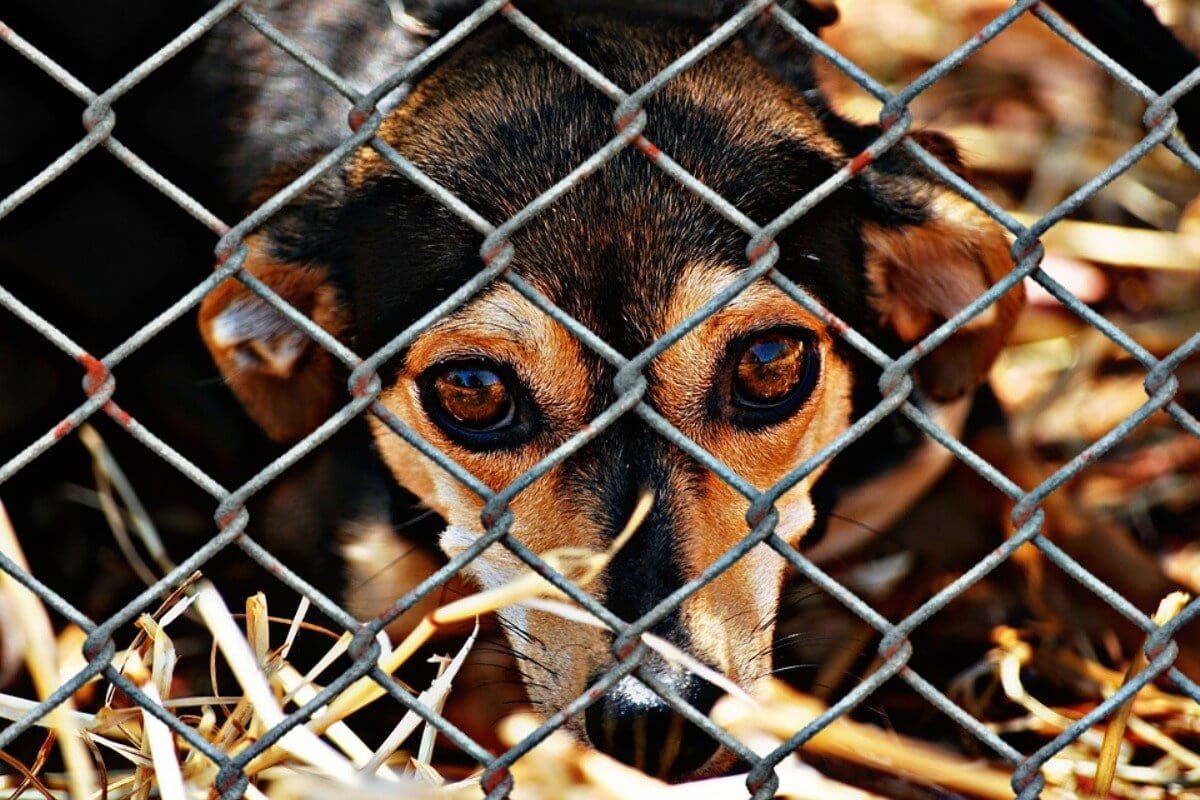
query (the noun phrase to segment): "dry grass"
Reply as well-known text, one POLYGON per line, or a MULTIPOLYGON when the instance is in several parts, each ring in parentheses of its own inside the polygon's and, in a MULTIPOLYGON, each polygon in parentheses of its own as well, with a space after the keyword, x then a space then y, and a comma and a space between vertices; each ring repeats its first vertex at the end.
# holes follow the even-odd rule
MULTIPOLYGON (((122 674, 210 744, 234 756, 283 719, 287 706, 303 704, 320 690, 321 666, 330 664, 347 646, 345 636, 306 673, 288 660, 291 647, 304 620, 305 604, 287 622, 288 634, 280 644, 272 642, 268 606, 262 594, 248 598, 240 626, 213 585, 197 575, 152 614, 139 618, 135 639, 114 658, 122 674), (177 696, 176 676, 180 655, 168 628, 190 608, 194 610, 241 690, 233 696, 177 696)), ((354 714, 384 694, 374 681, 359 681, 342 692, 306 726, 296 727, 247 767, 250 797, 480 797, 477 777, 448 781, 433 762, 435 731, 413 713, 406 714, 378 748, 372 749, 353 731, 354 714)), ((42 772, 44 762, 31 765, 3 787, 15 796, 148 798, 152 793, 167 800, 207 796, 217 777, 217 766, 145 709, 118 703, 113 687, 104 687, 105 701, 96 713, 76 712, 69 703, 40 722, 63 744, 85 754, 59 774, 42 772), (86 748, 112 753, 124 766, 103 768, 101 786, 86 748)), ((709 797, 744 784, 745 775, 671 787, 586 748, 559 731, 514 766, 519 798, 709 797)), ((484 616, 511 604, 526 603, 596 625, 539 576, 529 573, 507 585, 458 600, 430 613, 396 649, 381 636, 380 667, 390 673, 402 668, 440 626, 484 616)), ((648 494, 638 505, 624 532, 604 554, 565 549, 545 555, 548 562, 586 587, 648 514, 652 499, 648 494)), ((27 652, 39 654, 30 671, 48 675, 45 685, 52 689, 63 669, 55 654, 61 651, 38 597, 22 589, 29 618, 40 621, 26 630, 27 652)), ((865 798, 873 796, 830 780, 792 758, 781 767, 784 798, 865 798)), ((440 710, 479 631, 477 626, 453 658, 445 659, 436 679, 417 696, 424 705, 440 710)), ((729 684, 662 640, 647 634, 643 640, 670 661, 729 684)), ((528 714, 516 714, 503 723, 500 736, 510 746, 532 732, 540 722, 528 714)), ((0 694, 0 718, 18 719, 34 705, 32 701, 0 694)), ((779 744, 770 731, 754 731, 739 723, 738 730, 765 752, 779 744)), ((738 688, 730 684, 729 702, 759 716, 763 708, 738 688)), ((93 685, 80 691, 81 696, 101 695, 93 685)), ((15 535, 4 538, 17 554, 15 535)), ((72 628, 62 635, 79 642, 72 628)))
MULTIPOLYGON (((338 638, 328 653, 306 669, 289 659, 294 642, 306 625, 304 601, 293 616, 273 620, 262 594, 249 598, 240 624, 213 585, 197 575, 152 613, 138 620, 136 637, 114 658, 122 673, 187 726, 223 752, 236 755, 320 689, 322 672, 346 649, 347 637, 338 638), (219 697, 182 695, 177 678, 181 655, 169 630, 186 613, 193 611, 237 682, 238 692, 219 697), (287 626, 281 642, 271 638, 271 621, 287 626)), ((406 714, 379 747, 371 748, 354 730, 358 712, 383 694, 372 681, 352 684, 306 726, 295 728, 246 768, 252 780, 247 796, 291 799, 396 797, 463 798, 482 796, 477 775, 454 781, 438 771, 433 730, 412 713, 406 714)), ((67 703, 40 723, 64 751, 64 772, 45 772, 45 753, 1 785, 14 797, 147 798, 152 794, 170 800, 207 797, 218 768, 147 711, 121 702, 119 695, 100 681, 80 691, 80 698, 104 698, 97 712, 80 712, 67 703), (103 769, 92 754, 109 753, 103 769)), ((1147 687, 1106 728, 1090 732, 1047 765, 1048 797, 1070 797, 1106 783, 1100 797, 1149 797, 1164 786, 1189 783, 1200 770, 1200 755, 1183 742, 1200 734, 1200 710, 1185 699, 1147 687), (1133 764, 1133 753, 1151 746, 1161 754, 1150 767, 1133 764)), ((916 740, 842 718, 811 739, 804 752, 854 764, 910 782, 987 800, 1011 797, 1011 773, 916 740)), ((744 774, 671 787, 587 748, 558 731, 514 765, 518 799, 735 797, 744 792, 744 774)), ((1136 662, 1124 676, 1067 650, 1035 649, 1014 630, 1000 629, 987 662, 1010 701, 1028 714, 993 725, 998 732, 1054 736, 1086 709, 1050 707, 1035 698, 1022 684, 1022 673, 1037 659, 1046 660, 1077 689, 1086 685, 1096 703, 1138 673, 1136 662)), ((524 603, 588 623, 585 613, 531 572, 505 586, 457 600, 430 613, 397 648, 382 638, 381 668, 390 673, 402 668, 440 626, 476 619, 476 628, 418 697, 426 705, 440 710, 478 633, 478 619, 508 605, 524 603)), ((767 753, 826 709, 823 703, 769 679, 748 696, 736 687, 714 710, 712 718, 758 752, 767 753)), ((1 587, 20 608, 30 672, 40 676, 39 697, 52 689, 72 665, 64 657, 81 638, 72 627, 55 637, 38 598, 10 580, 1 587)), ((803 800, 844 800, 884 796, 834 781, 791 755, 779 768, 781 797, 803 800)), ((566 550, 546 554, 546 559, 583 586, 596 577, 649 510, 652 498, 645 496, 609 552, 566 550)), ((521 712, 501 723, 500 739, 510 746, 532 732, 540 721, 521 712)), ((33 705, 32 701, 0 694, 0 718, 17 719, 33 705)), ((647 643, 684 668, 700 667, 659 640, 647 636, 647 643)), ((1187 597, 1172 597, 1159 609, 1160 624, 1178 612, 1187 597)), ((0 526, 5 553, 20 558, 19 546, 11 528, 0 526)), ((1172 797, 1200 797, 1184 788, 1172 797)))

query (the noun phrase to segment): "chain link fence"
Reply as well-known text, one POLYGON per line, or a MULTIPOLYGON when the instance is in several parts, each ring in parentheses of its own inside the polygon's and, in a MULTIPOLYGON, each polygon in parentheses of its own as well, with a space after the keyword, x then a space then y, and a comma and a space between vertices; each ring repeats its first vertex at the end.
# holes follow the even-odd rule
POLYGON ((1200 349, 1200 332, 1164 359, 1157 358, 1039 269, 1044 251, 1038 237, 1160 145, 1200 173, 1200 157, 1173 134, 1178 120, 1172 105, 1200 82, 1200 69, 1160 96, 1035 0, 1020 0, 904 89, 890 92, 771 0, 749 1, 693 48, 640 87, 620 87, 604 75, 604 64, 588 64, 507 0, 488 0, 372 91, 362 94, 241 0, 224 0, 111 86, 98 93, 1 22, 0 38, 82 101, 84 137, 0 203, 0 219, 42 190, 95 148, 103 148, 217 236, 217 270, 104 356, 88 353, 59 328, 0 285, 0 304, 81 366, 84 402, 0 467, 0 485, 97 413, 104 414, 213 498, 218 533, 163 578, 105 620, 93 621, 2 553, 0 567, 86 634, 86 666, 0 734, 1 751, 99 674, 221 768, 215 788, 222 798, 242 798, 249 784, 244 768, 352 683, 367 675, 405 708, 417 713, 482 766, 481 783, 489 798, 507 797, 514 787, 509 765, 628 675, 635 675, 669 705, 752 766, 746 788, 753 798, 770 798, 778 786, 775 765, 897 676, 1015 769, 1012 786, 1019 798, 1037 798, 1045 783, 1038 771, 1049 759, 1163 674, 1179 691, 1200 703, 1200 686, 1172 667, 1179 649, 1171 637, 1200 613, 1199 599, 1162 628, 1046 538, 1042 501, 1158 411, 1164 411, 1189 433, 1200 438, 1200 420, 1172 400, 1179 385, 1172 371, 1200 349), (883 369, 881 403, 771 489, 760 492, 667 422, 646 400, 648 364, 753 282, 765 277, 883 369), (616 402, 509 487, 493 491, 407 427, 379 402, 379 366, 407 347, 421 332, 499 280, 507 283, 615 369, 616 402), (744 231, 749 267, 718 297, 633 358, 625 358, 508 268, 515 250, 509 238, 579 182, 631 147, 744 231), (648 651, 639 636, 757 546, 769 548, 881 634, 880 667, 838 702, 767 756, 759 756, 695 709, 642 665, 648 651), (775 502, 789 489, 893 412, 901 414, 1014 501, 1014 536, 903 620, 887 619, 777 536, 775 502), (506 549, 615 631, 612 667, 598 682, 500 757, 490 753, 379 669, 379 632, 492 546, 506 549), (634 415, 750 500, 746 538, 639 620, 620 620, 511 535, 513 498, 626 414, 634 415), (933 176, 987 213, 1014 236, 1011 273, 898 359, 890 357, 774 269, 779 252, 775 237, 891 148, 903 148, 933 176), (484 236, 480 270, 472 279, 376 353, 359 355, 346 347, 244 270, 247 236, 360 147, 372 147, 395 169, 484 236), (358 415, 372 415, 482 498, 485 534, 378 618, 358 620, 248 536, 246 501, 358 415), (1147 103, 1144 138, 1034 224, 1024 226, 908 137, 911 101, 1023 16, 1032 15, 1147 103), (922 357, 1028 277, 1132 357, 1145 371, 1145 405, 1038 486, 1026 491, 942 429, 912 401, 913 370, 922 357), (912 654, 909 634, 1027 543, 1149 635, 1146 669, 1038 751, 1020 753, 907 665, 912 654), (238 548, 354 635, 352 667, 236 755, 222 751, 170 713, 114 666, 114 634, 226 548, 238 548), (690 174, 645 136, 645 100, 764 15, 883 103, 881 137, 778 217, 762 227, 690 174), (436 183, 376 135, 383 118, 375 103, 493 17, 501 17, 584 78, 612 102, 613 136, 605 146, 508 220, 488 220, 436 183), (117 389, 121 364, 228 278, 236 278, 349 369, 352 401, 242 486, 226 488, 120 407, 117 389), (353 104, 342 143, 241 221, 229 226, 119 141, 113 103, 229 16, 253 27, 353 104))

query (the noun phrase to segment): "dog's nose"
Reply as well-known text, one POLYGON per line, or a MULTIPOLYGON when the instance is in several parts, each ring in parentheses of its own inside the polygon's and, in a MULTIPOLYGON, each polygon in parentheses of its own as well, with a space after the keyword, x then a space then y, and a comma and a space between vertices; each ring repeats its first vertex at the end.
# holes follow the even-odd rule
MULTIPOLYGON (((592 744, 603 752, 648 774, 670 780, 686 777, 704 765, 719 749, 719 743, 702 730, 678 714, 655 693, 631 676, 621 680, 605 695, 585 711, 585 727, 592 744)), ((703 714, 708 713, 722 693, 710 684, 689 674, 669 681, 681 697, 703 714)))

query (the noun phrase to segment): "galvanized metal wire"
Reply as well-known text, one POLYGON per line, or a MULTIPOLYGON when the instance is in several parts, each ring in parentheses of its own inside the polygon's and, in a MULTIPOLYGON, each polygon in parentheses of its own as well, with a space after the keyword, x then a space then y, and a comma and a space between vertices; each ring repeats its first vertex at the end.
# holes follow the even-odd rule
POLYGON ((509 766, 627 675, 634 675, 683 715, 752 765, 746 793, 759 799, 771 797, 779 784, 774 769, 786 756, 897 676, 1015 769, 1012 787, 1020 798, 1040 797, 1043 764, 1163 673, 1179 691, 1200 702, 1200 687, 1172 666, 1179 649, 1171 638, 1200 613, 1199 599, 1163 628, 1046 538, 1044 499, 1160 410, 1200 438, 1200 421, 1173 400, 1179 385, 1172 371, 1200 349, 1200 332, 1164 359, 1157 358, 1040 269, 1043 234, 1160 145, 1200 172, 1200 157, 1176 137, 1173 104, 1200 82, 1200 69, 1160 95, 1035 0, 1020 0, 898 93, 890 92, 772 0, 748 1, 706 38, 641 86, 623 88, 604 75, 604 64, 589 64, 507 0, 488 0, 387 79, 364 94, 241 0, 224 0, 103 92, 95 91, 0 21, 0 38, 84 103, 79 141, 0 202, 0 220, 100 146, 217 236, 215 271, 106 354, 97 357, 0 285, 0 304, 82 367, 82 401, 70 414, 0 466, 0 485, 99 412, 109 416, 134 438, 213 498, 217 534, 174 569, 100 623, 89 619, 62 596, 0 553, 0 568, 39 596, 49 607, 86 631, 86 666, 18 721, 0 730, 2 750, 99 673, 220 768, 217 790, 225 800, 242 797, 248 784, 244 767, 361 676, 368 675, 402 706, 419 714, 484 768, 482 783, 490 798, 506 798, 514 786, 509 766), (834 441, 767 490, 756 489, 649 406, 645 370, 654 359, 750 285, 765 277, 881 368, 882 401, 834 441), (114 666, 115 632, 227 548, 238 548, 355 635, 352 667, 237 756, 224 753, 145 694, 114 666), (599 416, 509 486, 494 492, 379 403, 379 368, 433 324, 496 282, 503 280, 615 369, 616 399, 599 416), (614 630, 611 667, 599 682, 497 758, 378 668, 378 632, 493 546, 506 549, 614 630), (882 635, 879 667, 832 707, 766 756, 759 756, 688 703, 641 664, 647 652, 639 636, 756 547, 768 547, 882 635), (621 620, 511 535, 513 502, 530 484, 627 414, 635 415, 749 500, 748 533, 737 545, 639 619, 621 620), (775 503, 784 493, 892 413, 901 414, 1014 501, 1013 537, 901 621, 889 620, 778 536, 775 503), (1147 103, 1144 138, 1032 225, 1022 225, 909 137, 911 102, 1025 15, 1033 15, 1147 103), (1148 668, 1038 751, 1020 753, 910 667, 912 632, 1027 543, 1149 635, 1148 668), (247 237, 325 174, 363 146, 374 148, 391 166, 483 236, 478 273, 376 353, 360 357, 244 270, 247 237), (1015 236, 1010 273, 900 357, 892 358, 776 270, 779 234, 891 148, 905 149, 930 175, 977 206, 1015 236), (641 353, 627 359, 512 270, 513 235, 582 180, 631 147, 745 233, 748 265, 735 282, 641 353), (1026 278, 1033 280, 1146 369, 1144 406, 1029 492, 945 431, 912 400, 913 370, 928 353, 1026 278), (352 420, 370 414, 484 500, 482 537, 373 620, 358 620, 248 536, 247 501, 352 420), (238 16, 352 104, 344 141, 249 215, 231 227, 116 139, 115 101, 225 18, 238 16), (881 136, 777 218, 760 226, 663 152, 646 135, 646 100, 763 15, 883 103, 881 136), (240 281, 349 369, 350 402, 240 487, 225 487, 117 405, 119 366, 230 276, 240 281), (612 101, 613 137, 600 149, 509 219, 490 221, 416 167, 377 135, 383 116, 376 103, 494 16, 503 18, 612 101))

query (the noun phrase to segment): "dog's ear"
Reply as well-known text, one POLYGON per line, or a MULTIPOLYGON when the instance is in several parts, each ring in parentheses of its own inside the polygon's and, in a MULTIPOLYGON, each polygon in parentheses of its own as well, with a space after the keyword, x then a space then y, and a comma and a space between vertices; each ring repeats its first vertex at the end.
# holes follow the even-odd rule
MULTIPOLYGON (((331 354, 235 278, 228 279, 207 295, 200 307, 199 322, 201 334, 220 371, 247 412, 272 440, 283 443, 294 442, 312 431, 334 412, 338 400, 339 378, 345 374, 331 354)), ((282 261, 272 255, 269 234, 258 234, 245 241, 250 251, 243 268, 323 329, 339 339, 346 334, 349 316, 325 268, 282 261)))
MULTIPOLYGON (((198 320, 201 334, 220 372, 247 412, 271 439, 281 443, 297 442, 333 414, 345 385, 345 372, 330 353, 237 279, 229 278, 212 290, 201 303, 198 320)), ((347 193, 340 173, 330 170, 265 222, 261 228, 243 242, 248 250, 242 269, 271 288, 277 295, 328 333, 343 341, 350 337, 350 316, 341 285, 330 276, 333 269, 343 261, 340 226, 347 193)), ((309 154, 269 170, 256 186, 248 201, 255 208, 282 190, 319 160, 320 153, 309 154)))
MULTIPOLYGON (((1014 268, 1010 246, 1002 229, 979 208, 926 174, 905 151, 895 148, 862 176, 868 199, 862 225, 865 265, 872 306, 884 326, 891 329, 905 344, 914 344, 971 303, 1014 268)), ((960 397, 981 383, 1006 341, 1024 302, 1020 283, 920 360, 916 372, 922 389, 934 400, 945 401, 960 397)), ((956 172, 964 172, 956 149, 950 139, 930 131, 910 135, 956 172)))

